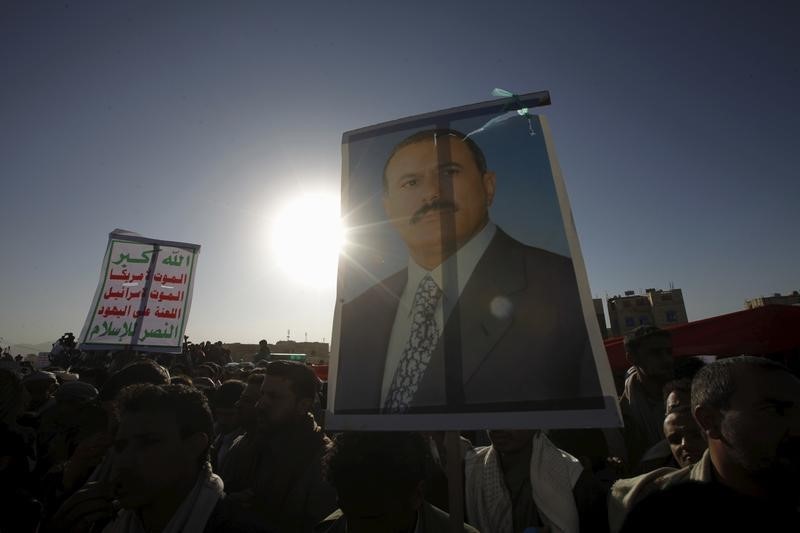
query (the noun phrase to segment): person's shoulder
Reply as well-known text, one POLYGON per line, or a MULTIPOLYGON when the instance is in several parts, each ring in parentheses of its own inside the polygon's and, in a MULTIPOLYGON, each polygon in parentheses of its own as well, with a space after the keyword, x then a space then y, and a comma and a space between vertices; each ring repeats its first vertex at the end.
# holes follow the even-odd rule
POLYGON ((365 303, 369 304, 377 299, 396 298, 403 289, 407 280, 408 272, 406 267, 388 277, 373 285, 348 302, 343 304, 343 308, 348 309, 355 309, 360 308, 365 303))
POLYGON ((490 245, 502 250, 511 251, 521 254, 527 259, 529 263, 537 265, 540 269, 543 266, 549 266, 555 268, 565 268, 572 269, 572 260, 570 257, 563 255, 541 248, 525 244, 511 236, 498 226, 495 236, 490 245))
POLYGON ((608 509, 609 521, 612 531, 618 531, 624 521, 625 517, 633 506, 647 496, 664 488, 690 479, 692 465, 681 469, 666 467, 660 468, 638 476, 618 480, 612 485, 608 501, 608 509))
POLYGON ((796 532, 800 517, 797 509, 792 506, 783 506, 772 500, 764 500, 741 494, 719 483, 709 482, 687 481, 656 492, 646 497, 633 508, 626 518, 620 533, 630 533, 644 531, 654 533, 680 531, 749 531, 796 532), (675 516, 675 509, 680 509, 682 516, 675 516), (687 523, 686 517, 691 517, 687 523))
POLYGON ((664 487, 690 478, 692 466, 688 466, 681 469, 669 467, 664 467, 630 478, 626 478, 616 481, 612 487, 612 497, 620 498, 625 498, 635 493, 641 494, 660 489, 664 487))

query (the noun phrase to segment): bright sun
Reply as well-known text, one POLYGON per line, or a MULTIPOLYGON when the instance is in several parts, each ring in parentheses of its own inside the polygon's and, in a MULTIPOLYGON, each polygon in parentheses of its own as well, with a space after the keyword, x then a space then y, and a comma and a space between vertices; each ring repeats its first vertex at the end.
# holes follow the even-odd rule
POLYGON ((339 252, 344 242, 344 232, 340 219, 339 199, 333 195, 315 194, 306 194, 288 202, 275 216, 272 221, 272 251, 282 269, 291 277, 306 285, 321 287, 335 285, 339 252))

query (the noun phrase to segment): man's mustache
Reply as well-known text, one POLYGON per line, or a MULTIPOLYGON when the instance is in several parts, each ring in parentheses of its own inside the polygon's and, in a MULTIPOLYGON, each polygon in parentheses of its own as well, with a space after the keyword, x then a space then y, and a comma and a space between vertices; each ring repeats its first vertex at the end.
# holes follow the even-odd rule
POLYGON ((436 210, 449 210, 454 212, 457 210, 457 206, 453 202, 446 200, 439 200, 424 205, 411 216, 410 221, 411 224, 415 224, 421 220, 426 215, 430 212, 436 210))

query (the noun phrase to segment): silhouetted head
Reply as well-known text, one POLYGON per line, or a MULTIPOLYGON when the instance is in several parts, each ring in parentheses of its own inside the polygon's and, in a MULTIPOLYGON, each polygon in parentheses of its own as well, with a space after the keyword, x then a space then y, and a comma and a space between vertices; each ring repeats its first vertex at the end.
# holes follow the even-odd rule
POLYGON ((319 381, 311 368, 301 363, 290 361, 273 361, 267 365, 261 387, 260 399, 257 404, 258 422, 259 431, 270 432, 302 421, 307 419, 319 389, 319 381))
MULTIPOLYGON (((418 132, 403 140, 394 148, 385 165, 383 175, 384 190, 383 203, 388 219, 401 236, 413 258, 419 262, 422 257, 437 257, 441 262, 445 251, 458 249, 482 229, 489 220, 488 211, 495 194, 495 174, 487 170, 485 157, 473 140, 454 130, 438 129, 418 132), (452 218, 452 233, 443 234, 443 216, 452 218), (444 242, 452 239, 456 242, 444 242)), ((434 266, 422 264, 427 268, 434 266)))
POLYGON ((797 480, 800 476, 800 380, 780 364, 761 357, 740 356, 717 361, 699 370, 692 383, 692 405, 695 418, 705 434, 714 465, 730 483, 743 490, 758 489, 770 495, 799 495, 797 480))
POLYGON ((192 487, 202 469, 207 468, 209 446, 213 436, 213 420, 206 398, 199 390, 181 385, 165 385, 141 384, 124 388, 118 397, 119 426, 114 442, 112 477, 115 483, 117 496, 122 506, 127 509, 142 509, 161 499, 171 498, 192 487))
POLYGON ((340 507, 347 520, 347 530, 354 533, 363 532, 386 533, 409 530, 414 524, 418 510, 423 501, 423 483, 426 476, 426 462, 428 450, 424 439, 419 433, 395 432, 348 432, 337 435, 325 458, 325 477, 336 490, 340 507))
POLYGON ((674 368, 671 337, 669 332, 653 326, 640 326, 624 337, 624 342, 626 357, 630 363, 638 368, 641 375, 646 379, 653 379, 663 381, 673 378, 674 368))

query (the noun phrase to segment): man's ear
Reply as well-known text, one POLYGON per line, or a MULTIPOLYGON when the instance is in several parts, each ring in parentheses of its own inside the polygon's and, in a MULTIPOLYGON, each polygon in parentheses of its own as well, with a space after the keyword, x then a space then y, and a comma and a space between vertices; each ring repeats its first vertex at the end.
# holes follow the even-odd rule
POLYGON ((298 414, 303 415, 311 411, 314 403, 313 399, 307 398, 303 398, 297 401, 297 408, 298 414))
POLYGON ((695 406, 693 413, 694 417, 707 439, 712 439, 719 440, 721 437, 721 426, 723 415, 718 409, 707 405, 695 406))
POLYGON ((193 456, 204 457, 210 445, 210 437, 205 433, 199 432, 193 434, 186 439, 186 443, 189 448, 189 453, 193 456))
POLYGON ((486 171, 483 175, 482 179, 484 188, 486 192, 487 200, 487 208, 491 206, 495 195, 496 187, 496 174, 491 171, 486 171))

